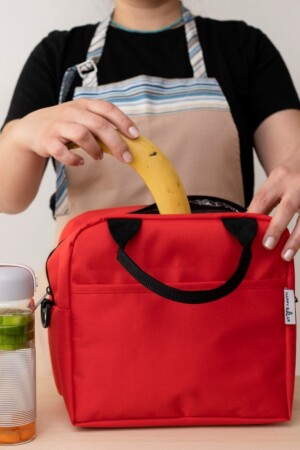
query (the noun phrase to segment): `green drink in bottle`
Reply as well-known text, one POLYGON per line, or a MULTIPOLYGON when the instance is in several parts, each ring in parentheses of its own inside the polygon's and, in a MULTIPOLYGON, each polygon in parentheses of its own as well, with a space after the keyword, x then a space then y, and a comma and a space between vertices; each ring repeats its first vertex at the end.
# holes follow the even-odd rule
POLYGON ((26 312, 21 310, 0 309, 0 350, 11 351, 25 348, 29 348, 32 346, 34 338, 34 315, 30 311, 26 312))
POLYGON ((34 307, 33 293, 35 289, 36 281, 33 271, 25 266, 0 264, 0 445, 18 444, 30 441, 36 436, 36 391, 35 368, 34 307))

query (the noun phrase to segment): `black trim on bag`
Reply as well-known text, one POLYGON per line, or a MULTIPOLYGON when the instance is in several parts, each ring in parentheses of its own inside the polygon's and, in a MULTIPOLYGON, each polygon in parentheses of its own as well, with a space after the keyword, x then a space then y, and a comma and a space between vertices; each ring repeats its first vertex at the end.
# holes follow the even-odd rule
MULTIPOLYGON (((246 209, 242 206, 235 203, 231 201, 220 198, 219 197, 207 196, 189 195, 188 198, 192 213, 202 213, 225 212, 246 212, 246 209)), ((156 204, 154 203, 138 210, 130 213, 132 214, 159 214, 159 212, 156 204)))
POLYGON ((219 287, 210 290, 188 291, 175 288, 159 281, 141 269, 131 258, 125 251, 125 246, 138 232, 142 224, 142 219, 108 219, 108 227, 112 237, 118 245, 117 259, 126 270, 130 274, 141 284, 153 292, 160 296, 176 302, 191 304, 198 304, 210 302, 220 299, 224 297, 235 290, 243 280, 249 267, 252 257, 251 245, 257 233, 258 227, 257 221, 253 218, 222 218, 222 222, 227 230, 238 240, 242 247, 242 251, 238 265, 235 271, 229 279, 219 287))

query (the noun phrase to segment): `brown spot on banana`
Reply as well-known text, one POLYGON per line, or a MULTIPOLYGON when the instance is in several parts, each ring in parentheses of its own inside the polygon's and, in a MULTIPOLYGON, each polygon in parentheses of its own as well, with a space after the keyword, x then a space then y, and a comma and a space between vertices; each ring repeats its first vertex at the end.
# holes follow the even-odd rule
MULTIPOLYGON (((134 160, 129 164, 138 174, 144 181, 151 193, 157 205, 160 214, 187 214, 191 213, 190 207, 185 190, 175 169, 171 163, 159 148, 151 141, 144 136, 140 136, 136 139, 129 139, 122 135, 122 139, 126 142, 134 160)), ((109 148, 103 142, 99 140, 99 144, 105 153, 112 154, 109 148)), ((78 148, 72 143, 67 146, 71 149, 78 148)))

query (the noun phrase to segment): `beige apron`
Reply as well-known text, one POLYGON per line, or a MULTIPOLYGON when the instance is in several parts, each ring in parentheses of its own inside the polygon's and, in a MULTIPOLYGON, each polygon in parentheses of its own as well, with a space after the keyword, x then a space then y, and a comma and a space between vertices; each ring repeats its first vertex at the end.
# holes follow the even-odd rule
MULTIPOLYGON (((194 77, 186 79, 167 79, 142 75, 119 82, 98 86, 97 75, 97 64, 100 60, 105 43, 106 32, 111 20, 111 15, 99 25, 91 42, 86 61, 79 65, 68 69, 63 80, 61 92, 61 102, 65 97, 73 74, 78 71, 83 78, 82 86, 75 89, 74 99, 85 97, 105 100, 115 104, 136 123, 141 133, 155 142, 166 154, 177 170, 189 195, 207 195, 224 198, 244 206, 244 196, 238 133, 232 117, 228 103, 216 79, 207 77, 203 55, 194 18, 188 10, 183 8, 183 19, 187 43, 187 47, 194 77)), ((111 156, 105 155, 103 161, 95 161, 81 150, 77 151, 85 158, 85 165, 79 168, 67 167, 57 164, 56 216, 57 224, 56 242, 64 225, 73 217, 87 210, 127 205, 137 205, 153 203, 153 199, 143 182, 129 166, 121 163, 111 156)), ((40 321, 37 321, 37 361, 38 373, 49 373, 50 369, 47 337, 47 332, 40 327, 40 321)), ((45 277, 41 276, 37 298, 45 292, 45 277)))

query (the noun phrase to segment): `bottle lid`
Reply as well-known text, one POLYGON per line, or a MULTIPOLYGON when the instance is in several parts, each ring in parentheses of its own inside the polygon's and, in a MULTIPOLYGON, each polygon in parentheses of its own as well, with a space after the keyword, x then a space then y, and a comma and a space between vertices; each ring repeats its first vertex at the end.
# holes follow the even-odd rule
POLYGON ((0 301, 6 301, 21 300, 33 297, 34 292, 37 285, 36 278, 33 270, 29 267, 24 265, 10 264, 0 264, 0 301))

